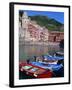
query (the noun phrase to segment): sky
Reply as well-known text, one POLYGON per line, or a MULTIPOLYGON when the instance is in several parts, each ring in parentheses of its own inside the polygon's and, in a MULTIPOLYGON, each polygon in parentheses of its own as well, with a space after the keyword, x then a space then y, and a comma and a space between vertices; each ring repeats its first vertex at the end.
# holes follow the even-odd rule
POLYGON ((28 10, 30 11, 26 11, 29 17, 30 16, 41 15, 46 16, 50 18, 52 18, 58 21, 63 24, 64 24, 64 12, 56 12, 44 11, 32 11, 28 10))

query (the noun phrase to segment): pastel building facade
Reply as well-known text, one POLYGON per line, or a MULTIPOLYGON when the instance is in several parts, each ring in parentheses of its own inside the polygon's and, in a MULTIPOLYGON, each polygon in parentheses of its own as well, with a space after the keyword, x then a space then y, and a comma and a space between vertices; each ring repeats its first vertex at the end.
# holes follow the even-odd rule
POLYGON ((51 42, 59 42, 64 39, 64 32, 52 31, 50 32, 49 33, 49 37, 48 41, 51 42))
POLYGON ((25 11, 21 19, 21 21, 23 22, 19 22, 19 36, 20 40, 29 41, 48 41, 48 29, 47 29, 44 27, 39 26, 35 21, 31 21, 29 17, 28 19, 28 16, 26 12, 25 11), (22 26, 21 24, 22 23, 22 26))
POLYGON ((64 39, 64 32, 54 31, 49 31, 47 28, 43 27, 42 27, 35 22, 37 21, 34 21, 30 20, 30 19, 27 14, 28 13, 24 12, 21 18, 21 23, 19 20, 19 40, 22 41, 31 41, 35 42, 33 41, 38 42, 59 42, 64 39))

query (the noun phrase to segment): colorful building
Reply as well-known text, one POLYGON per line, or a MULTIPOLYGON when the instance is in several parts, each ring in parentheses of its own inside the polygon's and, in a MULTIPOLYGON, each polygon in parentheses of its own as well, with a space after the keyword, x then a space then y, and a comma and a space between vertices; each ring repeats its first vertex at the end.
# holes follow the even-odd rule
POLYGON ((50 32, 49 33, 49 37, 48 41, 51 42, 59 42, 64 39, 64 32, 52 31, 50 32))
POLYGON ((47 28, 43 27, 42 27, 35 22, 37 21, 34 21, 30 20, 30 19, 25 11, 21 19, 21 22, 19 22, 19 36, 20 40, 26 41, 30 41, 43 42, 60 42, 63 38, 64 40, 64 32, 54 31, 49 31, 47 28), (22 25, 21 26, 21 24, 22 24, 22 25))
POLYGON ((29 17, 28 19, 27 13, 25 11, 24 13, 21 20, 22 22, 21 23, 18 23, 20 24, 19 27, 19 37, 23 39, 23 37, 25 41, 48 41, 48 29, 47 29, 44 27, 39 26, 35 21, 31 21, 29 17), (22 23, 22 27, 21 24, 22 23))

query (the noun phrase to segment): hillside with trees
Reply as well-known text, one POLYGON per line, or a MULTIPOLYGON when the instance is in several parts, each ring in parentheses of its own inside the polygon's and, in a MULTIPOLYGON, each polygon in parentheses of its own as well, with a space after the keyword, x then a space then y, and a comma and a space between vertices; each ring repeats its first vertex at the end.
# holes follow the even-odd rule
POLYGON ((63 32, 64 30, 64 25, 63 24, 59 22, 54 19, 50 18, 46 16, 29 16, 31 20, 33 20, 37 22, 37 24, 40 24, 38 25, 43 26, 47 28, 48 30, 53 31, 58 31, 63 32))

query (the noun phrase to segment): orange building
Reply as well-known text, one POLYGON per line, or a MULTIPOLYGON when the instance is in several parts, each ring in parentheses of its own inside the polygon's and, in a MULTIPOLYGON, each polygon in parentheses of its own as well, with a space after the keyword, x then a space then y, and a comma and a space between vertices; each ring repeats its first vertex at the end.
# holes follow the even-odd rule
POLYGON ((50 31, 49 34, 48 41, 51 42, 60 42, 63 38, 64 40, 64 32, 54 31, 50 31))

